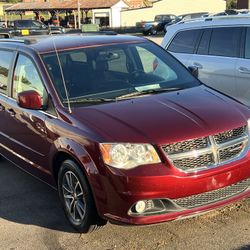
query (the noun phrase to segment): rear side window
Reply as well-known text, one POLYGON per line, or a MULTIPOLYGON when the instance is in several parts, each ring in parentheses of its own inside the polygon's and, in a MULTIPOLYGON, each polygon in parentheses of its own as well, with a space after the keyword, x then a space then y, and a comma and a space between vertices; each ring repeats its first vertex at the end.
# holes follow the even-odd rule
POLYGON ((192 54, 194 51, 197 39, 198 39, 200 32, 200 30, 190 30, 186 31, 182 31, 177 34, 172 41, 168 49, 169 51, 179 53, 188 53, 192 54))
POLYGON ((209 29, 205 29, 203 33, 197 50, 197 54, 203 55, 207 55, 208 54, 208 50, 211 36, 211 31, 213 30, 209 29))
POLYGON ((239 48, 241 36, 241 28, 236 27, 234 28, 231 27, 227 28, 219 28, 213 29, 211 37, 210 47, 209 50, 209 54, 212 55, 230 57, 235 57, 239 56, 239 48))
POLYGON ((245 50, 245 58, 250 59, 250 28, 248 28, 246 33, 246 37, 245 50))
POLYGON ((8 51, 0 51, 0 93, 7 94, 7 87, 8 77, 10 66, 12 61, 13 53, 8 51))

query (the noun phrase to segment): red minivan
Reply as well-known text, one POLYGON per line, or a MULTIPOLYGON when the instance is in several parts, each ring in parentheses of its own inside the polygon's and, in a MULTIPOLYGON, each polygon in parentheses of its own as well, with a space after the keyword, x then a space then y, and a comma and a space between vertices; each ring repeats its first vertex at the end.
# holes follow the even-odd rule
POLYGON ((26 171, 58 189, 65 213, 71 224, 81 232, 89 232, 109 221, 117 223, 144 225, 178 219, 212 210, 240 199, 250 196, 249 112, 248 108, 204 85, 173 57, 157 45, 143 38, 128 36, 100 36, 65 35, 53 37, 27 38, 23 40, 0 40, 0 154, 26 171))

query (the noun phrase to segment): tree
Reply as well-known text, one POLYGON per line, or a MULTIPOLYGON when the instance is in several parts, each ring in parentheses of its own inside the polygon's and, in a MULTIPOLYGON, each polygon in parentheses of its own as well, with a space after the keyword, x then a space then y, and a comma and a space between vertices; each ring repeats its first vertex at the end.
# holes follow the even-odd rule
POLYGON ((237 7, 237 0, 227 0, 226 8, 229 9, 236 9, 237 7))
POLYGON ((12 4, 22 1, 20 0, 6 0, 7 3, 14 3, 12 4))

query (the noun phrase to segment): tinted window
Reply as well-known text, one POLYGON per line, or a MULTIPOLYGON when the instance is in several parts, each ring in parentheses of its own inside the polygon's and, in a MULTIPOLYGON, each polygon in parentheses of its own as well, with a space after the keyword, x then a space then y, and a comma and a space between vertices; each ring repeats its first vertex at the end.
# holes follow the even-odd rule
POLYGON ((245 58, 250 59, 250 28, 248 28, 247 31, 246 36, 245 51, 245 58))
POLYGON ((227 57, 237 57, 239 54, 239 47, 241 35, 241 28, 233 28, 229 27, 231 28, 219 28, 213 29, 211 37, 209 52, 210 55, 224 56, 227 57))
POLYGON ((149 43, 138 43, 111 45, 104 45, 95 47, 78 49, 76 50, 59 52, 60 63, 63 71, 63 78, 61 74, 58 59, 55 53, 44 55, 43 58, 53 83, 58 94, 66 105, 67 103, 65 88, 66 87, 70 102, 79 105, 89 105, 85 98, 108 98, 114 100, 114 98, 131 93, 154 89, 158 90, 162 88, 187 88, 199 85, 199 82, 175 59, 156 45, 149 43), (71 53, 77 52, 86 53, 87 62, 76 65, 72 60, 64 60, 70 57, 71 53), (65 80, 65 86, 63 80, 65 80))
POLYGON ((108 69, 111 71, 121 72, 128 73, 127 62, 127 58, 125 54, 124 50, 116 50, 112 49, 111 54, 113 55, 113 59, 108 61, 108 69))
POLYGON ((16 98, 18 93, 29 90, 34 90, 39 93, 42 98, 42 100, 45 96, 45 90, 39 75, 35 66, 33 62, 27 57, 21 54, 18 58, 14 74, 13 91, 13 97, 16 98))
POLYGON ((210 41, 211 33, 211 29, 208 29, 204 30, 204 31, 202 35, 202 39, 201 37, 200 43, 198 47, 197 54, 206 55, 208 52, 209 45, 210 41))
POLYGON ((19 21, 15 21, 16 28, 17 27, 39 27, 43 24, 37 21, 29 20, 21 20, 19 21))
POLYGON ((177 79, 177 75, 176 74, 170 67, 148 50, 138 46, 137 49, 137 53, 139 54, 143 68, 143 72, 160 76, 165 80, 168 81, 172 81, 177 79))
POLYGON ((172 52, 183 53, 193 53, 195 48, 196 42, 200 33, 200 30, 190 30, 186 31, 183 31, 178 33, 173 40, 170 45, 168 49, 168 50, 172 52))
POLYGON ((85 53, 81 51, 73 53, 70 55, 70 58, 72 61, 82 63, 80 62, 85 63, 87 60, 87 58, 85 53))
POLYGON ((7 94, 7 89, 8 75, 10 67, 12 60, 13 54, 12 52, 4 51, 0 51, 0 93, 7 94))

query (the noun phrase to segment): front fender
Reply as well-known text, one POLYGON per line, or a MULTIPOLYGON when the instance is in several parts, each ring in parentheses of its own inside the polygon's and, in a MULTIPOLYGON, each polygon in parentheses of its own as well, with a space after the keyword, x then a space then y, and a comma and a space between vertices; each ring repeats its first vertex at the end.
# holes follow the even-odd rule
POLYGON ((60 137, 54 143, 54 148, 51 148, 50 157, 51 155, 50 163, 52 169, 50 170, 53 170, 53 165, 54 157, 61 152, 68 154, 77 161, 84 172, 84 174, 88 177, 92 175, 96 175, 99 174, 98 167, 97 169, 96 165, 84 146, 77 142, 73 140, 68 138, 64 138, 60 137))
MULTIPOLYGON (((55 158, 58 154, 63 153, 67 154, 77 162, 83 171, 89 183, 98 212, 102 211, 103 207, 105 207, 107 198, 106 197, 105 189, 102 178, 103 174, 98 169, 94 161, 84 146, 77 142, 71 139, 67 138, 58 138, 54 143, 54 147, 52 147, 50 151, 51 151, 49 155, 51 155, 50 160, 51 171, 53 172, 53 163, 55 158)), ((95 145, 92 145, 92 148, 95 148, 95 145)))

